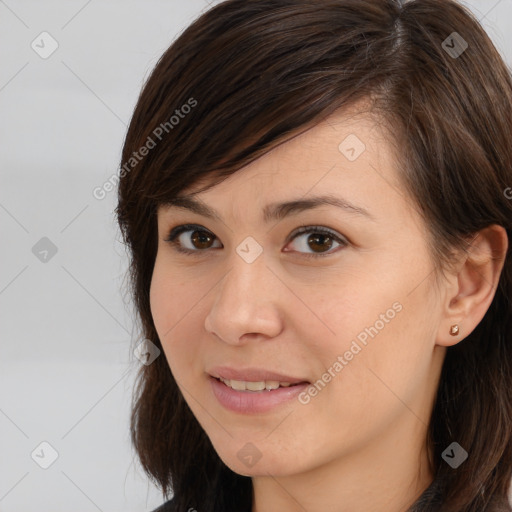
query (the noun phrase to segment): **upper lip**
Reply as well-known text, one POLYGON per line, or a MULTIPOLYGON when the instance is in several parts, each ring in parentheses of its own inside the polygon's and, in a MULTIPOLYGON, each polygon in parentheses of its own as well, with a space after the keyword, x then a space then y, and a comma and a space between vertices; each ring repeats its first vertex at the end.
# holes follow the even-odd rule
POLYGON ((218 366, 210 369, 207 373, 216 378, 222 378, 226 380, 233 380, 254 382, 267 381, 273 381, 284 382, 294 384, 305 382, 309 382, 307 380, 260 368, 252 368, 236 369, 232 367, 224 366, 218 366))

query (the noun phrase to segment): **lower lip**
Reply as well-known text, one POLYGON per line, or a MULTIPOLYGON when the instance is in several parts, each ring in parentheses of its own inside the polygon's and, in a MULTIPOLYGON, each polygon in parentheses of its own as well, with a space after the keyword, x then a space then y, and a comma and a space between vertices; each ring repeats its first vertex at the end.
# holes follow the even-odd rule
POLYGON ((213 392, 219 402, 227 409, 234 412, 246 414, 253 414, 266 412, 294 399, 311 384, 308 383, 299 384, 287 387, 283 387, 273 390, 264 390, 256 392, 248 391, 238 391, 231 388, 222 382, 210 376, 210 380, 213 392))

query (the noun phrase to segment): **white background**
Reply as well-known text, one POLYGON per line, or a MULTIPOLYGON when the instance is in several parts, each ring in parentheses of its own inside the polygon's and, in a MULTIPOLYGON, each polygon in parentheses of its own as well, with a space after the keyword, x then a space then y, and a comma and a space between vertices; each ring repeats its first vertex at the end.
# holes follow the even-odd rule
MULTIPOLYGON (((131 352, 136 342, 133 315, 124 280, 127 260, 114 217, 116 190, 99 201, 91 193, 117 171, 123 137, 144 79, 176 36, 210 5, 204 0, 90 0, 56 1, 0 0, 0 224, 1 228, 0 303, 0 512, 46 512, 151 511, 164 500, 142 472, 129 442, 129 408, 134 377, 139 364, 131 352), (30 46, 43 30, 49 32, 60 46, 48 59, 42 59, 30 46), (41 469, 30 455, 45 440, 60 454, 48 469, 41 469), (31 249, 43 237, 48 237, 57 248, 57 253, 45 263, 36 258, 31 249)), ((469 3, 509 65, 512 57, 512 0, 476 0, 469 3)), ((50 450, 43 448, 39 460, 50 457, 50 450)))

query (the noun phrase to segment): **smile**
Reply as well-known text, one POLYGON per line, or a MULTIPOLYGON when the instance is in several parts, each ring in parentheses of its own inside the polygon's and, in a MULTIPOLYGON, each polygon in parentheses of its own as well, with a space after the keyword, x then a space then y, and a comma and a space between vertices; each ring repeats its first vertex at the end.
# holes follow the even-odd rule
POLYGON ((260 414, 274 410, 294 401, 310 384, 306 382, 297 383, 293 384, 279 381, 247 381, 227 380, 210 376, 209 379, 212 391, 215 398, 222 407, 232 412, 240 414, 260 414))
POLYGON ((283 382, 268 380, 270 381, 250 381, 230 380, 219 378, 226 386, 238 391, 244 391, 257 392, 265 390, 274 390, 280 387, 289 387, 293 385, 288 382, 283 382))

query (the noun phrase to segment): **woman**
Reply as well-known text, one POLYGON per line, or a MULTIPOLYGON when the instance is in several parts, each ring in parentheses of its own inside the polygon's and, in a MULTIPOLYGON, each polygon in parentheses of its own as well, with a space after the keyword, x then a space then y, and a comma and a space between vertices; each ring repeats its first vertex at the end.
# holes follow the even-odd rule
POLYGON ((143 337, 164 353, 141 366, 131 419, 132 440, 145 471, 170 499, 158 511, 204 511, 471 512, 511 511, 507 497, 512 474, 512 262, 509 240, 512 230, 512 82, 505 63, 473 15, 454 1, 441 0, 226 0, 201 16, 165 52, 143 88, 124 143, 116 214, 131 257, 130 277, 143 337))

